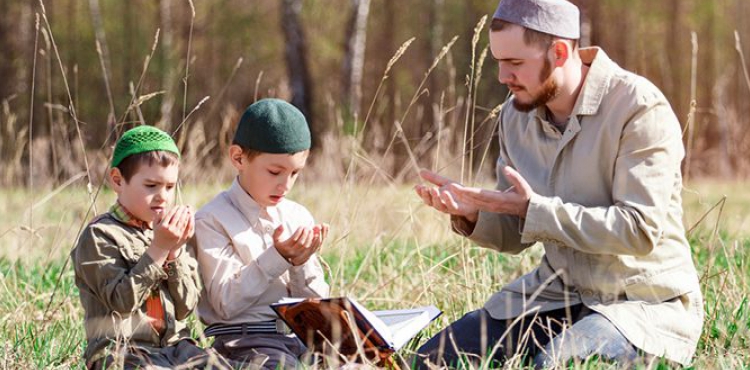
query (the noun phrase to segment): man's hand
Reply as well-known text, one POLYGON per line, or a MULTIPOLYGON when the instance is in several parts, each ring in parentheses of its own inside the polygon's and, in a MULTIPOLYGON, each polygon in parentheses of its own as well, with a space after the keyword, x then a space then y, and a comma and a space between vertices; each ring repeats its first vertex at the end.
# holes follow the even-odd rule
POLYGON ((290 238, 282 241, 280 238, 284 230, 283 225, 279 226, 273 233, 274 246, 282 257, 284 257, 288 262, 294 266, 299 266, 307 262, 312 255, 319 250, 323 242, 327 238, 329 227, 327 224, 319 224, 311 228, 301 227, 296 230, 290 238))
POLYGON ((150 256, 159 263, 163 263, 166 258, 174 259, 182 246, 194 233, 194 216, 192 210, 189 206, 177 206, 164 213, 157 214, 153 222, 154 228, 154 238, 151 245, 147 251, 150 256))
POLYGON ((485 189, 468 187, 458 187, 453 190, 460 201, 465 203, 482 211, 515 215, 525 219, 528 208, 529 201, 534 192, 526 181, 519 173, 509 166, 505 166, 502 171, 513 186, 503 191, 485 189))
POLYGON ((452 215, 461 216, 472 222, 477 222, 479 208, 472 204, 459 199, 456 195, 458 190, 465 187, 452 180, 427 170, 421 170, 420 175, 423 179, 436 186, 432 187, 421 185, 416 185, 415 190, 422 199, 425 204, 441 212, 452 215))

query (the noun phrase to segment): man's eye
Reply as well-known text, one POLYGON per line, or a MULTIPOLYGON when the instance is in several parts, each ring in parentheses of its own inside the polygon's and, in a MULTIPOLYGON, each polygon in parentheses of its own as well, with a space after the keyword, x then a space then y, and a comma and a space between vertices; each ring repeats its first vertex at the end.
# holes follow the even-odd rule
POLYGON ((154 184, 147 184, 146 187, 149 188, 154 188, 157 186, 154 184))
POLYGON ((269 171, 271 170, 267 171, 272 175, 274 176, 278 176, 280 173, 280 171, 269 171))
POLYGON ((172 190, 175 186, 176 185, 167 185, 166 187, 168 190, 172 190))

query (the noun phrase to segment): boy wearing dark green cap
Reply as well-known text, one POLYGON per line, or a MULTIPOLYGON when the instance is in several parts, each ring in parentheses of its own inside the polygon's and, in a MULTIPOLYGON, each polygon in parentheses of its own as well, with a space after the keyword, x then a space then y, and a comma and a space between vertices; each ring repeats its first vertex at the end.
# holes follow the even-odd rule
POLYGON ((75 271, 75 279, 85 313, 84 323, 88 344, 84 355, 88 369, 99 369, 112 366, 127 368, 172 368, 186 363, 191 367, 202 367, 209 363, 217 363, 219 356, 209 354, 195 344, 184 321, 197 304, 200 292, 197 262, 183 246, 194 232, 194 217, 190 206, 171 207, 178 177, 179 151, 171 137, 163 131, 150 126, 140 126, 125 133, 117 142, 108 178, 118 198, 108 212, 98 216, 83 230, 71 255, 75 271))
POLYGON ((295 367, 306 349, 302 342, 288 331, 269 306, 284 297, 326 297, 330 291, 316 253, 326 237, 329 226, 317 224, 305 207, 285 198, 306 163, 310 146, 310 132, 303 114, 289 103, 276 99, 263 99, 251 105, 242 116, 229 151, 229 159, 239 173, 229 190, 223 191, 196 214, 196 252, 205 289, 198 306, 198 316, 208 327, 205 332, 206 337, 215 337, 214 346, 218 352, 241 366, 263 367, 269 369, 295 367))

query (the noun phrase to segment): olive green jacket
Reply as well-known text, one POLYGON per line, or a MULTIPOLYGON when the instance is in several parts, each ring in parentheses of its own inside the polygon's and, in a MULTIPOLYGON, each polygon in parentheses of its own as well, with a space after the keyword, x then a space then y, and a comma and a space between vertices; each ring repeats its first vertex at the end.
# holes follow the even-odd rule
POLYGON ((117 345, 127 344, 126 349, 133 346, 162 347, 173 345, 181 339, 189 338, 190 332, 186 325, 185 320, 195 307, 199 299, 200 285, 196 261, 190 252, 183 251, 175 260, 163 267, 157 264, 145 253, 153 238, 153 231, 127 225, 110 211, 98 217, 84 229, 71 255, 75 271, 75 279, 85 313, 84 323, 88 344, 84 355, 88 364, 104 356, 105 348, 112 344, 117 345), (162 335, 156 332, 148 321, 145 302, 153 289, 158 290, 165 314, 166 329, 162 335))

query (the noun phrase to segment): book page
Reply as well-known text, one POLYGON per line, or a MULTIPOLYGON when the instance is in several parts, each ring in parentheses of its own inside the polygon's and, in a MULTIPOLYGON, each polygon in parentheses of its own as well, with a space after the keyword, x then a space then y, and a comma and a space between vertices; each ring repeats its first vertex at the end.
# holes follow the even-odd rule
POLYGON ((404 346, 410 340, 417 335, 417 333, 428 325, 431 321, 442 313, 440 310, 433 306, 428 306, 413 309, 373 311, 373 314, 377 316, 383 323, 387 325, 392 337, 394 350, 397 350, 404 346))
MULTIPOLYGON (((353 299, 344 297, 319 299, 320 304, 334 304, 343 307, 349 306, 354 311, 359 314, 360 318, 355 318, 360 330, 371 338, 378 337, 393 351, 399 350, 422 329, 428 325, 431 321, 442 313, 434 306, 428 306, 410 309, 375 311, 370 311, 353 299)), ((283 298, 278 302, 271 305, 277 312, 279 307, 293 305, 306 300, 302 298, 283 298)))
POLYGON ((349 298, 349 300, 354 308, 360 312, 367 322, 371 325, 373 330, 378 333, 383 340, 393 349, 395 350, 394 342, 392 333, 388 326, 376 315, 371 311, 368 310, 358 303, 356 300, 349 298))

